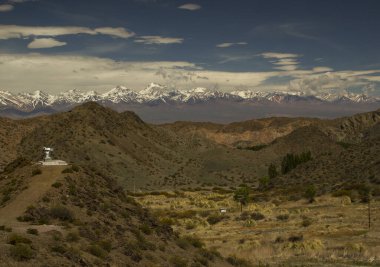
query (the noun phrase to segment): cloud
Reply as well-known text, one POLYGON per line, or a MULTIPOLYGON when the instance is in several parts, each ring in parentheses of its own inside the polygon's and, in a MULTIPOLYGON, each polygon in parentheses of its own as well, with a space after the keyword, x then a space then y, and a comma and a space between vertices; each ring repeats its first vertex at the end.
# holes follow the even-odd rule
POLYGON ((101 34, 116 37, 122 38, 126 38, 133 37, 134 33, 124 28, 113 28, 109 27, 92 29, 85 27, 66 27, 46 26, 42 27, 34 26, 3 25, 0 25, 0 39, 7 39, 22 38, 34 36, 48 36, 52 37, 56 36, 67 35, 86 34, 93 35, 101 34))
POLYGON ((277 70, 288 71, 292 71, 296 70, 299 64, 298 59, 301 55, 288 53, 269 52, 265 52, 265 53, 258 54, 266 59, 270 59, 272 64, 276 66, 273 68, 277 70))
POLYGON ((163 37, 161 36, 141 36, 136 39, 135 41, 136 43, 153 44, 179 44, 183 43, 184 39, 182 38, 163 37))
POLYGON ((297 54, 285 53, 269 52, 264 52, 266 53, 261 53, 260 55, 265 58, 269 59, 270 58, 278 59, 293 58, 297 58, 301 56, 297 54))
POLYGON ((295 65, 286 65, 282 66, 274 67, 274 69, 288 71, 292 71, 297 69, 297 66, 295 65))
POLYGON ((56 93, 66 89, 97 90, 101 92, 107 90, 119 84, 124 85, 136 90, 142 89, 150 82, 161 83, 173 87, 186 89, 196 87, 217 88, 221 90, 228 91, 244 86, 252 90, 259 90, 270 91, 274 89, 280 89, 304 92, 311 94, 318 92, 329 92, 333 90, 339 93, 351 88, 360 89, 373 92, 379 90, 380 80, 380 70, 355 71, 351 70, 341 71, 334 71, 327 67, 317 67, 307 70, 294 69, 289 65, 277 66, 282 67, 287 66, 287 70, 277 70, 261 72, 234 72, 210 70, 193 63, 184 61, 151 61, 147 62, 125 61, 118 61, 105 58, 85 56, 55 55, 46 55, 35 53, 27 54, 0 54, 0 72, 8 75, 0 75, 0 83, 4 89, 16 92, 26 89, 33 90, 44 89, 51 93, 56 93), (283 78, 283 84, 273 83, 273 79, 283 78))
POLYGON ((1 4, 0 7, 0 12, 8 12, 13 10, 14 8, 14 6, 9 4, 1 4))
POLYGON ((249 43, 245 42, 237 42, 235 43, 223 43, 216 45, 216 47, 221 48, 227 48, 233 46, 242 45, 246 45, 249 43))
POLYGON ((198 10, 202 8, 200 5, 191 3, 187 3, 187 4, 182 5, 177 8, 187 10, 191 11, 195 11, 198 10))
POLYGON ((329 67, 314 67, 313 70, 313 72, 319 73, 322 72, 328 72, 333 71, 333 69, 329 67))
POLYGON ((68 43, 64 42, 61 42, 55 39, 51 38, 39 38, 41 39, 36 39, 32 41, 32 42, 28 44, 28 48, 33 49, 50 48, 55 47, 64 46, 68 43))
POLYGON ((100 28, 96 28, 95 30, 96 32, 101 34, 108 35, 115 37, 123 38, 126 39, 131 37, 135 35, 134 33, 124 28, 120 27, 115 28, 109 27, 104 27, 100 28))
POLYGON ((300 63, 296 60, 298 59, 288 58, 281 58, 283 59, 279 59, 271 62, 273 63, 271 64, 278 65, 297 65, 300 63))
POLYGON ((0 73, 7 73, 7 75, 0 75, 0 83, 2 87, 12 91, 21 91, 26 89, 33 90, 42 89, 54 93, 73 88, 84 90, 97 90, 101 92, 107 90, 119 84, 124 85, 136 90, 142 89, 150 82, 154 82, 161 83, 180 88, 191 88, 197 86, 212 88, 217 83, 222 90, 232 89, 235 86, 245 84, 253 88, 260 85, 263 81, 276 74, 271 72, 256 73, 254 72, 227 72, 207 70, 195 64, 188 62, 177 62, 159 61, 141 62, 119 61, 104 58, 94 57, 59 55, 48 55, 33 53, 28 54, 0 54, 0 73), (56 80, 58 76, 64 78, 56 80), (197 77, 203 77, 199 80, 197 77))
POLYGON ((0 4, 0 12, 8 12, 13 10, 14 9, 14 5, 16 4, 25 3, 23 2, 38 1, 36 0, 8 0, 6 3, 2 4, 0 4))

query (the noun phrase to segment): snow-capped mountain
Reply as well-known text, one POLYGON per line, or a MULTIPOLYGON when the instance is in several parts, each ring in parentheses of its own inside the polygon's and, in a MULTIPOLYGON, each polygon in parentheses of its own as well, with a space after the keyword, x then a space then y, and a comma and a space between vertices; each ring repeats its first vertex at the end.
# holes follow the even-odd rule
POLYGON ((328 93, 319 95, 308 95, 298 92, 283 92, 279 91, 271 92, 264 92, 248 90, 237 90, 229 92, 224 92, 200 87, 187 90, 181 90, 173 89, 163 85, 152 83, 139 92, 123 86, 118 86, 104 93, 100 94, 94 91, 82 92, 78 90, 71 90, 55 95, 51 95, 41 91, 37 91, 30 93, 13 94, 7 91, 0 91, 0 109, 11 108, 29 112, 41 108, 51 108, 59 110, 86 102, 93 101, 111 105, 136 104, 146 105, 173 104, 195 104, 221 100, 225 101, 238 102, 272 103, 277 104, 281 103, 310 102, 335 103, 339 104, 352 103, 380 103, 380 98, 370 97, 366 95, 349 93, 340 95, 328 93))

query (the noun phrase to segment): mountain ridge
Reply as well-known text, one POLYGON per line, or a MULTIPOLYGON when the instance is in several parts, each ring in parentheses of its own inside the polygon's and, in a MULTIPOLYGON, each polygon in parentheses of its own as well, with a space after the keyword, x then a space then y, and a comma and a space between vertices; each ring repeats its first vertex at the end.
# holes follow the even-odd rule
POLYGON ((105 103, 120 104, 118 103, 151 105, 160 104, 190 104, 201 103, 218 100, 224 100, 233 102, 276 103, 309 102, 320 103, 380 103, 380 97, 371 97, 364 94, 356 94, 352 93, 338 94, 327 93, 314 95, 295 92, 280 91, 268 92, 245 90, 236 90, 229 92, 224 92, 200 87, 187 90, 182 90, 172 89, 162 85, 151 83, 148 87, 138 92, 123 86, 118 86, 106 92, 101 94, 95 91, 82 92, 75 89, 60 93, 56 95, 52 95, 39 90, 29 93, 24 93, 14 94, 7 91, 0 91, 0 108, 15 108, 24 111, 32 111, 38 108, 45 107, 50 107, 59 109, 84 103, 90 101, 105 103))

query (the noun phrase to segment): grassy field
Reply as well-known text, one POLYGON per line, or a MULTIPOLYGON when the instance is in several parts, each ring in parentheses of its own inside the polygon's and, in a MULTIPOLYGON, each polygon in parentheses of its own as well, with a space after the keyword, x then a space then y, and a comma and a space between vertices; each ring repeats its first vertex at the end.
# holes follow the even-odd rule
POLYGON ((155 192, 148 194, 136 194, 136 198, 143 206, 151 208, 160 221, 170 225, 182 235, 195 235, 203 241, 209 249, 217 249, 224 257, 236 257, 248 260, 255 266, 380 266, 380 202, 378 198, 371 202, 372 220, 372 228, 368 230, 368 205, 363 203, 352 203, 349 197, 333 197, 329 195, 318 197, 315 202, 310 204, 307 200, 287 201, 280 198, 267 202, 253 202, 244 207, 241 213, 239 204, 233 200, 233 194, 227 190, 205 190, 203 191, 185 191, 166 193, 155 192), (219 208, 224 208, 228 211, 222 214, 219 208))

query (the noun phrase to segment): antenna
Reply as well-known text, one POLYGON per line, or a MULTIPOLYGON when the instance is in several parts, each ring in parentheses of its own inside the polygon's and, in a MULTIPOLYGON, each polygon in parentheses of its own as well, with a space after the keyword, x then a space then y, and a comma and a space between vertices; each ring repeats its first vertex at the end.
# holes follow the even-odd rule
POLYGON ((53 148, 45 147, 44 146, 43 150, 45 154, 45 156, 44 161, 48 161, 52 160, 51 155, 50 157, 50 153, 54 151, 54 150, 53 148))

